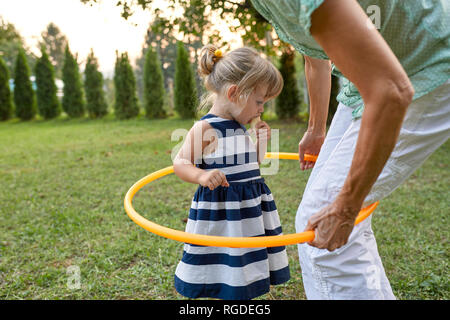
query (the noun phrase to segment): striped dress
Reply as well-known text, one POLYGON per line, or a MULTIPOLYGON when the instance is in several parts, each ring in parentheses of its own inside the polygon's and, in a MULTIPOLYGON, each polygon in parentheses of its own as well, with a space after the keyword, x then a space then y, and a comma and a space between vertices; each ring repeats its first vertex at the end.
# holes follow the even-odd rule
MULTIPOLYGON (((255 146, 251 142, 249 134, 244 126, 233 120, 224 119, 212 114, 208 114, 200 119, 207 121, 216 131, 218 138, 216 150, 208 155, 204 155, 197 167, 207 170, 219 169, 225 174, 230 187, 220 186, 211 191, 208 187, 199 186, 193 198, 186 228, 186 232, 200 234, 235 237, 248 237, 283 234, 276 206, 271 193, 260 174, 255 146)), ((271 286, 289 281, 290 275, 285 247, 255 248, 233 248, 209 247, 185 244, 182 259, 177 266, 175 274, 175 288, 181 294, 189 298, 208 297, 224 299, 251 299, 268 292, 271 286)))

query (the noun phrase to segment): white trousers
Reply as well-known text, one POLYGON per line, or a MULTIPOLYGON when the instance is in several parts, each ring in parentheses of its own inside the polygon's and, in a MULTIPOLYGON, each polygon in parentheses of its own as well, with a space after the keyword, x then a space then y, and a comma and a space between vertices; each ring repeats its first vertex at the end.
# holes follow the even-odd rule
MULTIPOLYGON (((332 252, 325 249, 318 249, 307 244, 299 244, 298 249, 305 291, 308 299, 395 299, 378 253, 376 241, 371 226, 372 215, 354 228, 346 245, 332 252)), ((450 81, 430 93, 412 102, 407 111, 397 143, 383 170, 365 200, 364 206, 385 198, 399 186, 440 146, 450 137, 450 81)), ((333 201, 342 187, 350 168, 362 119, 352 120, 351 109, 340 103, 337 110, 315 165, 312 171, 296 216, 296 232, 303 232, 309 218, 333 201)))

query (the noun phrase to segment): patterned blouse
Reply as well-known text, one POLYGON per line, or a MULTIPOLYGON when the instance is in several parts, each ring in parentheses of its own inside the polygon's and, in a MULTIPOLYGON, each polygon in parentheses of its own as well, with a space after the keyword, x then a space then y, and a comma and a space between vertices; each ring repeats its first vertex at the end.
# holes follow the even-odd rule
MULTIPOLYGON (((415 90, 414 100, 430 92, 447 81, 450 76, 450 4, 448 0, 358 0, 358 2, 390 47, 402 65, 409 77, 415 90)), ((324 0, 251 0, 254 6, 273 26, 281 40, 289 43, 299 52, 310 57, 322 59, 328 59, 327 55, 310 34, 311 20, 312 13, 322 4, 324 0)), ((333 74, 342 78, 342 85, 337 100, 345 105, 353 108, 353 118, 356 119, 362 116, 364 105, 361 97, 354 84, 344 77, 333 64, 333 74)))

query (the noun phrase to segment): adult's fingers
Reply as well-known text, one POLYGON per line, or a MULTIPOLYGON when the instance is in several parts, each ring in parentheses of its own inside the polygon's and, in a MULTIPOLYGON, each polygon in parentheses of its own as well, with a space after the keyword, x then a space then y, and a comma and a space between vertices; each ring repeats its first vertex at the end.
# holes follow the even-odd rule
POLYGON ((306 161, 305 169, 306 167, 306 169, 310 169, 314 167, 315 163, 316 162, 310 161, 306 161))
POLYGON ((319 211, 318 213, 314 214, 310 217, 304 230, 305 231, 311 231, 317 228, 318 224, 320 221, 321 215, 319 214, 323 211, 319 211))
POLYGON ((321 220, 322 215, 322 211, 319 211, 319 212, 315 214, 310 217, 304 230, 305 231, 314 231, 315 236, 313 240, 309 242, 307 244, 317 247, 321 248, 320 247, 322 244, 322 235, 320 234, 320 230, 317 228, 321 220))
POLYGON ((306 164, 304 159, 304 155, 305 153, 304 149, 300 143, 299 145, 299 155, 300 169, 303 170, 304 170, 305 164, 306 164))
MULTIPOLYGON (((321 236, 317 227, 311 227, 308 229, 313 231, 314 231, 314 235, 315 235, 314 239, 312 241, 306 242, 310 245, 319 248, 321 248, 321 236)), ((306 227, 308 228, 308 226, 306 227)))
POLYGON ((315 226, 314 231, 315 237, 312 241, 308 242, 308 244, 314 247, 321 249, 329 249, 327 250, 332 251, 337 248, 332 248, 332 246, 335 246, 335 243, 330 244, 325 234, 323 235, 319 226, 315 226))

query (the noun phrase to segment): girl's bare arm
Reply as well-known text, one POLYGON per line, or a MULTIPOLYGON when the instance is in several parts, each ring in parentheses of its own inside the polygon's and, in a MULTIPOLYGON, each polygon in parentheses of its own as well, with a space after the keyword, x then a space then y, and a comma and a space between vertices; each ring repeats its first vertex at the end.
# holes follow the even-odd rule
POLYGON ((208 122, 204 121, 197 121, 188 133, 184 142, 178 153, 173 161, 174 173, 184 181, 205 186, 213 189, 219 185, 228 186, 225 175, 221 171, 217 170, 206 171, 195 166, 196 161, 200 160, 204 154, 212 152, 215 148, 218 140, 214 130, 208 122))

